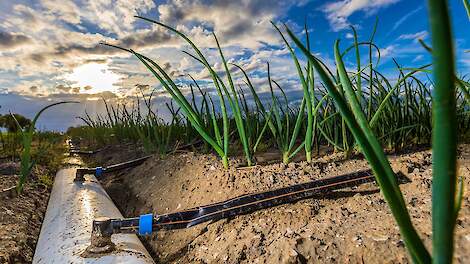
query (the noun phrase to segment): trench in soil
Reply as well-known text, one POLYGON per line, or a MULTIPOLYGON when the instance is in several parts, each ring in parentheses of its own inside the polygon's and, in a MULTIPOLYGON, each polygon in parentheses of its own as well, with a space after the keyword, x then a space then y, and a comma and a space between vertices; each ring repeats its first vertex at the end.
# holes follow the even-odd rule
MULTIPOLYGON (((294 203, 261 210, 254 213, 202 224, 187 229, 164 231, 158 231, 151 236, 140 238, 157 263, 246 263, 250 262, 269 263, 344 263, 410 263, 409 258, 395 222, 377 186, 372 182, 355 187, 334 191, 324 195, 294 203)), ((368 163, 361 158, 343 159, 342 155, 332 154, 317 158, 310 164, 301 161, 293 162, 286 166, 278 163, 240 170, 233 167, 225 171, 215 156, 190 152, 182 152, 162 158, 154 156, 141 165, 112 174, 105 174, 100 182, 126 218, 148 213, 164 214, 224 200, 247 193, 264 191, 309 181, 368 169, 368 163)), ((394 171, 406 175, 412 182, 400 185, 416 228, 429 250, 431 245, 431 153, 428 149, 389 157, 394 171)), ((455 248, 455 263, 468 263, 470 259, 470 203, 467 187, 456 227, 455 248)), ((97 164, 105 166, 142 156, 141 152, 131 146, 121 147, 94 155, 91 159, 97 164)), ((468 187, 470 183, 470 145, 460 145, 459 153, 460 174, 468 187)), ((234 164, 241 161, 233 160, 234 164)))

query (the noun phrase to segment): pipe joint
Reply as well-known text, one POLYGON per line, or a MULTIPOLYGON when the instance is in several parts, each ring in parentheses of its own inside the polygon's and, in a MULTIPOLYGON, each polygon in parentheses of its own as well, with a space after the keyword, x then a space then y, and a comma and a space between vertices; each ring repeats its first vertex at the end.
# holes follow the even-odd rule
POLYGON ((116 248, 115 244, 111 240, 111 236, 114 232, 113 224, 113 220, 105 217, 101 217, 94 220, 92 226, 91 240, 91 244, 86 250, 87 252, 96 254, 105 253, 110 253, 116 248))
POLYGON ((88 170, 85 168, 77 168, 76 171, 75 175, 74 182, 84 182, 85 180, 84 175, 87 174, 88 170))
POLYGON ((83 182, 85 181, 85 177, 83 177, 87 174, 92 174, 97 177, 99 177, 101 176, 106 172, 107 168, 103 167, 98 167, 94 168, 78 168, 76 169, 76 173, 74 181, 77 182, 83 182))

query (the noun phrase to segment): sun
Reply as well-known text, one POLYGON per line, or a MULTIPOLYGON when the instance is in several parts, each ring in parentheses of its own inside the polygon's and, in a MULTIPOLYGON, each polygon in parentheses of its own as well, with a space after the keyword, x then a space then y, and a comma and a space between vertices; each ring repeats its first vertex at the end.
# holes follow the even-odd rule
POLYGON ((110 70, 108 64, 91 63, 81 65, 73 69, 72 73, 65 75, 65 79, 81 87, 81 93, 97 93, 105 91, 109 91, 113 92, 117 90, 118 87, 114 85, 120 80, 122 76, 110 70), (87 86, 91 87, 91 89, 85 90, 82 89, 87 86))

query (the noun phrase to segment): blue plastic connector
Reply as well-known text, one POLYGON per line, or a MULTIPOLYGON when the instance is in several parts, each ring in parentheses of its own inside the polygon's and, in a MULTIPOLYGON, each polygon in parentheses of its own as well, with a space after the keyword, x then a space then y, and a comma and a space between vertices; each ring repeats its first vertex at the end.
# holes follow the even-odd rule
POLYGON ((98 177, 102 175, 103 171, 103 167, 96 167, 95 172, 95 176, 96 176, 98 177))
POLYGON ((153 218, 153 214, 149 213, 151 214, 140 215, 139 220, 139 235, 150 235, 152 232, 153 218))

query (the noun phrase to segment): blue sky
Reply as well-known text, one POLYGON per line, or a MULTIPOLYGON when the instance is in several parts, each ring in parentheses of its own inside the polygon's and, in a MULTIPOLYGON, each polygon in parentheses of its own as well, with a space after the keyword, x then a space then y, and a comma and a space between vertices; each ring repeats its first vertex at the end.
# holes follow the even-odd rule
MULTIPOLYGON (((272 75, 294 99, 298 99, 299 89, 296 73, 289 55, 278 34, 274 31, 270 21, 286 23, 301 37, 304 21, 308 23, 312 44, 312 50, 330 66, 334 67, 332 49, 334 41, 340 37, 342 49, 349 46, 352 40, 351 24, 357 29, 359 40, 368 40, 377 17, 378 28, 374 39, 381 51, 380 71, 392 78, 397 75, 393 59, 404 67, 415 67, 429 63, 431 58, 418 42, 418 37, 430 44, 426 1, 412 0, 298 0, 275 1, 261 0, 221 1, 213 0, 173 1, 131 0, 127 1, 105 0, 86 1, 20 0, 21 1, 0 1, 0 113, 17 112, 30 117, 43 106, 49 103, 62 100, 79 100, 81 105, 59 106, 56 112, 49 112, 40 119, 39 127, 43 129, 62 130, 81 122, 75 117, 83 114, 85 110, 91 114, 103 112, 103 104, 97 99, 104 97, 112 103, 132 101, 142 88, 148 92, 154 89, 161 89, 158 83, 139 62, 128 54, 97 44, 103 41, 133 48, 153 58, 166 69, 169 74, 181 84, 185 83, 187 74, 191 74, 207 89, 211 89, 206 71, 181 51, 190 49, 186 44, 160 27, 135 19, 134 15, 138 14, 158 20, 178 28, 189 36, 202 48, 216 70, 222 70, 211 32, 215 31, 222 45, 226 57, 246 69, 260 92, 266 91, 266 62, 270 62, 272 75)), ((460 74, 470 73, 470 53, 463 52, 470 49, 470 23, 460 0, 451 0, 450 6, 457 59, 456 64, 460 74)), ((157 108, 170 99, 166 93, 160 92, 154 103, 157 108)), ((354 56, 347 59, 347 67, 354 68, 354 56)))

